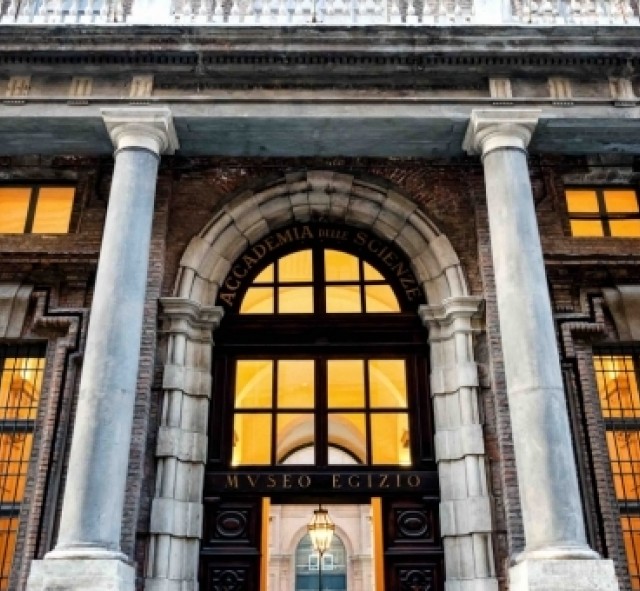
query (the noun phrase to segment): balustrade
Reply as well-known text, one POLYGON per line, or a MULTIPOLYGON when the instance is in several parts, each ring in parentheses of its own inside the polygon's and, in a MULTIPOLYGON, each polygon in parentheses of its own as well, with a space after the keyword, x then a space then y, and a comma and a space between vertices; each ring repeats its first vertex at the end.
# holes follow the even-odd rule
POLYGON ((173 24, 235 26, 338 25, 453 25, 457 24, 488 25, 512 24, 523 25, 639 25, 639 0, 133 0, 129 3, 122 0, 12 0, 0 1, 0 24, 68 24, 83 23, 99 25, 126 24, 173 24))

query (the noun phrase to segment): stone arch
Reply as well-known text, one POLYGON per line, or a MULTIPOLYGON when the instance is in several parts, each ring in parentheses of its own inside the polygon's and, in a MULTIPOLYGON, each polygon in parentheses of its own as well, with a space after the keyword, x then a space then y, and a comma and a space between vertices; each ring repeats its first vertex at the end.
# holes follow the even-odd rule
POLYGON ((199 541, 202 518, 202 485, 206 458, 207 410, 211 393, 211 350, 213 333, 222 316, 222 310, 214 305, 220 287, 237 257, 251 244, 284 225, 318 219, 363 228, 396 245, 407 256, 429 304, 420 308, 420 316, 428 327, 431 356, 431 387, 435 411, 436 451, 441 487, 441 531, 444 540, 448 584, 473 587, 475 591, 497 589, 491 541, 492 523, 485 469, 484 446, 477 399, 477 368, 473 357, 472 334, 478 329, 483 300, 470 295, 461 264, 450 242, 412 201, 386 185, 331 171, 305 171, 286 175, 260 189, 244 191, 224 205, 187 246, 181 261, 173 296, 162 300, 163 328, 168 340, 167 362, 164 369, 162 418, 158 434, 156 490, 151 513, 147 589, 196 589, 199 541))

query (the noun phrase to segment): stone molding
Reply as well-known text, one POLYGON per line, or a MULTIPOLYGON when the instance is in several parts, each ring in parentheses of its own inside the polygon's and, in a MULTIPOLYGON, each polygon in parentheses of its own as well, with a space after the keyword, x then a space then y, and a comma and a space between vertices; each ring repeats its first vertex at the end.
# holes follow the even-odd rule
POLYGON ((448 527, 444 544, 448 570, 447 590, 470 588, 493 591, 497 589, 491 541, 491 523, 484 462, 484 450, 477 410, 477 371, 473 357, 472 333, 480 328, 482 300, 468 295, 468 286, 459 260, 449 241, 416 205, 392 188, 333 171, 313 170, 285 175, 260 190, 242 192, 222 208, 192 240, 183 253, 173 297, 162 299, 164 328, 169 340, 163 404, 163 416, 158 445, 157 493, 152 506, 157 515, 152 521, 146 589, 193 591, 197 588, 198 538, 195 532, 179 531, 170 514, 162 518, 162 512, 175 512, 171 499, 192 504, 202 503, 203 455, 193 444, 206 445, 208 399, 200 386, 194 388, 191 376, 211 373, 211 334, 221 319, 221 310, 214 306, 219 289, 236 259, 247 247, 273 231, 287 225, 319 219, 366 229, 404 251, 428 301, 436 305, 423 307, 419 313, 430 326, 431 358, 436 375, 451 370, 451 379, 433 381, 450 383, 452 390, 434 392, 434 400, 449 396, 459 399, 458 405, 470 404, 470 421, 436 421, 436 439, 445 442, 459 434, 467 442, 456 449, 444 442, 439 446, 442 501, 453 506, 461 528, 448 527), (450 359, 448 353, 460 338, 465 342, 463 359, 450 359), (476 531, 473 515, 481 505, 487 521, 476 531), (475 548, 475 558, 468 553, 469 544, 475 548), (466 470, 470 475, 459 480, 466 470))
POLYGON ((142 148, 147 149, 158 155, 163 154, 172 154, 179 148, 179 144, 170 109, 165 107, 124 107, 122 108, 104 108, 100 110, 105 125, 116 150, 131 148, 142 148))
POLYGON ((19 283, 0 282, 0 338, 19 338, 22 333, 33 286, 19 283))
POLYGON ((606 288, 602 290, 605 302, 613 318, 618 334, 620 341, 636 341, 640 340, 640 285, 623 285, 612 288, 606 288))
POLYGON ((541 111, 532 109, 492 109, 482 110, 478 109, 472 111, 469 125, 463 143, 463 149, 470 155, 480 154, 484 157, 489 152, 498 149, 510 148, 525 151, 537 124, 541 111))
POLYGON ((440 517, 448 568, 446 585, 447 591, 458 591, 469 588, 487 590, 497 590, 491 535, 492 529, 492 512, 486 474, 485 451, 478 399, 479 384, 477 367, 473 354, 473 334, 481 330, 485 300, 479 297, 465 295, 446 298, 441 304, 421 306, 419 313, 424 324, 428 327, 431 356, 431 391, 434 407, 436 456, 440 478, 441 494, 440 517), (475 548, 470 555, 469 547, 475 548))

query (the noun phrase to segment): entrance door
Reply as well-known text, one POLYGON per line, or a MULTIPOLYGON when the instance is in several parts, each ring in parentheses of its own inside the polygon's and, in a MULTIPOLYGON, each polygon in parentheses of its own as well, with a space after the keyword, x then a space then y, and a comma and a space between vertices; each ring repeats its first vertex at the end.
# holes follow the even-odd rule
POLYGON ((201 560, 201 588, 206 591, 260 590, 262 497, 268 497, 275 503, 369 503, 372 497, 382 497, 380 553, 384 556, 384 575, 387 591, 442 590, 442 551, 437 530, 438 490, 428 383, 426 335, 417 313, 421 293, 407 263, 392 246, 360 230, 315 224, 306 224, 278 231, 253 246, 238 259, 220 290, 218 303, 227 309, 216 336, 210 427, 209 452, 204 485, 205 510, 201 560))

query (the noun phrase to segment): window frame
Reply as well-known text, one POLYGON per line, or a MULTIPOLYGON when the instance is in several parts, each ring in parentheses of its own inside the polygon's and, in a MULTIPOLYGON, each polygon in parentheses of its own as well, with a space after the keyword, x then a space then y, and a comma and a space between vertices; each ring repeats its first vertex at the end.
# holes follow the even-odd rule
MULTIPOLYGON (((22 527, 21 518, 25 506, 29 506, 31 501, 28 497, 29 493, 29 474, 34 467, 33 462, 38 446, 38 434, 37 427, 43 405, 47 358, 47 343, 40 341, 2 341, 0 345, 0 378, 4 372, 4 360, 8 358, 26 358, 37 359, 41 361, 41 366, 36 369, 40 374, 40 390, 37 404, 32 407, 34 417, 25 419, 0 418, 0 435, 21 433, 32 435, 31 447, 27 457, 21 457, 19 463, 26 466, 24 471, 17 474, 23 475, 24 481, 23 495, 20 501, 0 502, 0 518, 16 520, 15 533, 12 556, 8 557, 6 553, 0 556, 0 589, 4 588, 2 584, 12 584, 12 574, 17 564, 16 559, 21 546, 20 531, 22 527), (7 572, 3 572, 5 562, 10 563, 7 572)), ((0 483, 12 473, 0 473, 0 483)), ((0 408, 12 408, 8 406, 0 408)))
MULTIPOLYGON (((640 479, 640 454, 635 462, 630 454, 626 460, 618 452, 616 457, 612 457, 608 433, 636 433, 640 439, 640 405, 628 407, 613 407, 621 410, 623 415, 625 408, 632 408, 636 416, 606 416, 602 403, 603 394, 600 389, 598 376, 599 372, 605 373, 605 369, 599 370, 597 364, 598 358, 617 358, 630 357, 632 362, 632 368, 623 373, 634 374, 636 389, 640 388, 640 346, 636 343, 618 343, 616 344, 603 344, 593 348, 593 374, 595 378, 595 387, 599 414, 603 427, 603 448, 608 462, 607 467, 609 475, 609 487, 618 511, 617 528, 620 533, 623 549, 621 557, 625 559, 624 564, 633 590, 640 589, 640 545, 634 548, 633 562, 626 543, 625 533, 629 532, 632 536, 635 532, 640 539, 640 526, 636 529, 623 527, 623 521, 629 524, 631 519, 640 519, 640 492, 635 500, 618 496, 617 478, 629 475, 624 470, 624 463, 630 464, 632 478, 640 479), (632 572, 632 563, 636 566, 639 572, 632 572), (633 470, 635 463, 638 469, 633 470)), ((616 446, 616 452, 620 449, 616 446)))
POLYGON ((605 238, 628 239, 639 239, 640 235, 636 236, 617 236, 611 234, 610 221, 625 220, 640 220, 640 197, 638 187, 634 185, 586 185, 568 184, 564 186, 564 207, 567 214, 567 218, 569 237, 581 239, 585 238, 600 239, 605 238), (634 192, 639 211, 633 212, 609 212, 606 207, 604 192, 611 190, 625 190, 634 192), (595 193, 598 212, 573 212, 569 210, 567 192, 572 190, 579 191, 592 191, 595 193), (603 232, 603 235, 574 235, 571 226, 572 220, 579 221, 600 221, 603 232))
POLYGON ((75 224, 78 195, 78 183, 73 181, 55 180, 29 181, 17 181, 0 183, 0 192, 2 189, 21 188, 29 188, 31 189, 27 211, 24 221, 23 230, 20 232, 0 232, 0 237, 30 235, 49 235, 60 236, 70 234, 75 224), (64 188, 73 189, 73 196, 66 230, 63 232, 34 232, 32 231, 38 205, 40 190, 48 188, 64 188))

